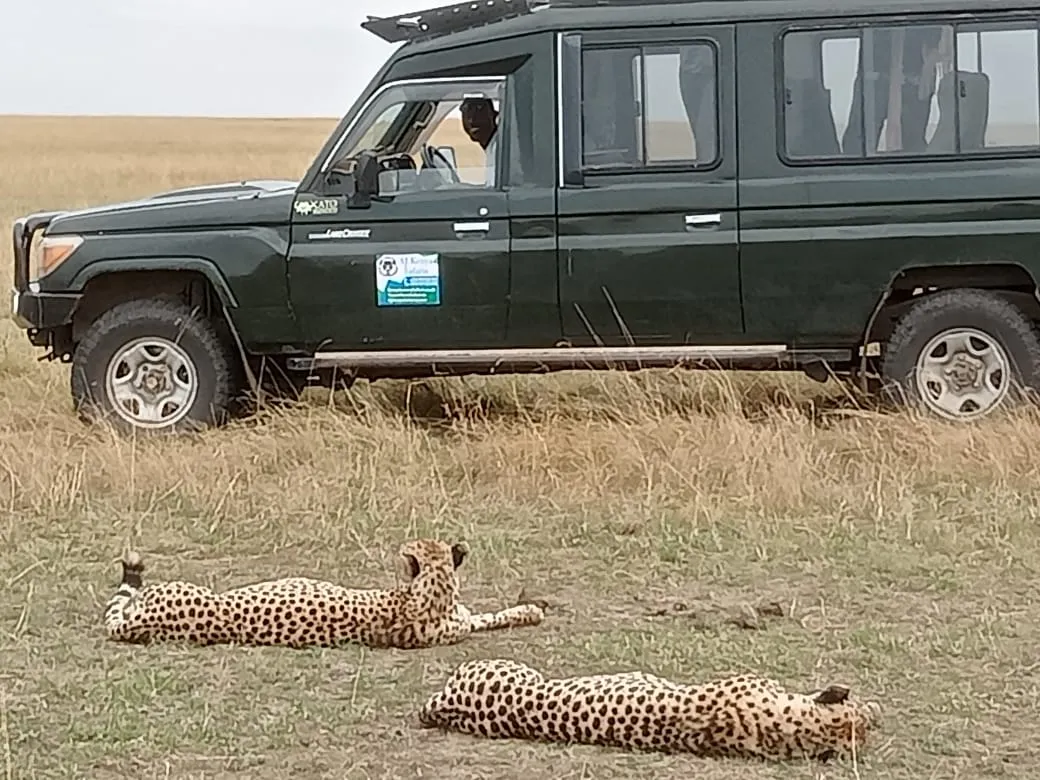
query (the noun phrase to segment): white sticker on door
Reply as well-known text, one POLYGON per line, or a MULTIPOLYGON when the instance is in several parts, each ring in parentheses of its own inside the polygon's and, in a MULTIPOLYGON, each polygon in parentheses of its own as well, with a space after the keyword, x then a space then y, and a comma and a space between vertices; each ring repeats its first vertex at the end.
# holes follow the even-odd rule
POLYGON ((376 257, 375 274, 378 306, 418 306, 441 305, 441 286, 438 254, 412 254, 383 254, 376 257))

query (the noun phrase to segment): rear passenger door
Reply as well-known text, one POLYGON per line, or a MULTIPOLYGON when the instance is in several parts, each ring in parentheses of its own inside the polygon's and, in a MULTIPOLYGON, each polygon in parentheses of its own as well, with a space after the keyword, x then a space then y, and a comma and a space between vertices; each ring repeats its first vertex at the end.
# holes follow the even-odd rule
POLYGON ((561 187, 558 204, 560 302, 564 337, 574 345, 710 344, 739 339, 743 329, 739 282, 735 126, 734 27, 715 25, 582 31, 560 35, 558 65, 561 90, 561 187))

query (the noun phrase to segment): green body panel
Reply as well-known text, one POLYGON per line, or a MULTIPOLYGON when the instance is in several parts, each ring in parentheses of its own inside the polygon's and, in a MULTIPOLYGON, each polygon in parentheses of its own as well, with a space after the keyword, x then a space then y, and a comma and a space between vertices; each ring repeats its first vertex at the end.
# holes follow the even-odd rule
MULTIPOLYGON (((981 201, 928 202, 924 200, 878 205, 821 206, 814 208, 773 206, 742 212, 741 253, 745 314, 749 339, 756 341, 766 338, 803 347, 848 343, 860 335, 882 293, 898 272, 907 268, 987 263, 1016 263, 1040 279, 1040 256, 1036 256, 1040 221, 1040 199, 1011 199, 997 206, 981 201)), ((751 202, 757 201, 754 183, 741 190, 751 202)), ((1035 185, 1040 185, 1040 169, 1034 172, 1035 185)))
POLYGON ((109 233, 157 232, 190 228, 198 229, 268 225, 283 225, 288 222, 292 195, 297 186, 297 182, 281 180, 258 180, 254 181, 206 185, 162 193, 138 200, 67 212, 55 218, 50 224, 49 233, 94 233, 100 231, 109 233))
POLYGON ((740 339, 742 334, 735 184, 647 186, 624 185, 623 191, 564 191, 560 198, 560 296, 565 339, 574 344, 602 344, 619 346, 630 342, 636 345, 725 343, 740 339), (685 229, 684 216, 710 213, 722 214, 719 227, 685 229))
MULTIPOLYGON (((512 248, 508 322, 505 346, 518 348, 552 346, 562 338, 562 330, 557 281, 557 228, 555 217, 532 216, 528 217, 520 216, 511 219, 512 248)), ((537 200, 541 200, 543 193, 537 191, 530 194, 537 200)), ((520 200, 513 194, 511 205, 520 200)))

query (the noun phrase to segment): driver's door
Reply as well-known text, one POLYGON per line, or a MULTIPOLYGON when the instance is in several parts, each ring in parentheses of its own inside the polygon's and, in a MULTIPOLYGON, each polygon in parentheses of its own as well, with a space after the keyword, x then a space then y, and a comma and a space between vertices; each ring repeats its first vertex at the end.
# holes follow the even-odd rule
POLYGON ((321 351, 348 350, 471 348, 500 346, 505 340, 508 310, 510 239, 507 197, 495 180, 487 181, 484 154, 463 132, 452 107, 476 90, 500 101, 500 79, 461 79, 457 82, 410 83, 390 86, 358 117, 317 185, 297 195, 293 210, 288 270, 290 297, 306 342, 321 351), (380 177, 380 196, 365 208, 350 209, 341 183, 350 176, 333 174, 362 150, 376 150, 388 168, 380 177), (417 169, 388 170, 411 158, 417 169), (451 160, 453 156, 463 168, 459 182, 451 160), (454 146, 454 154, 434 151, 446 145, 454 146))

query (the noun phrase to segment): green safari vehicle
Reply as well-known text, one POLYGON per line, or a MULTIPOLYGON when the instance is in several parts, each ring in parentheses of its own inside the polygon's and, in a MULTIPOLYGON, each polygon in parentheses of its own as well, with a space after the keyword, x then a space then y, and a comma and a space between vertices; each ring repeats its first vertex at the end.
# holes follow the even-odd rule
POLYGON ((184 430, 220 424, 252 393, 293 397, 309 384, 332 386, 362 378, 665 367, 802 371, 822 381, 834 375, 948 419, 968 421, 1029 398, 1040 385, 1040 5, 1018 0, 656 0, 476 0, 389 18, 371 18, 361 27, 398 46, 336 127, 300 181, 255 181, 194 187, 108 207, 27 215, 14 223, 13 317, 46 357, 71 363, 71 392, 80 414, 131 430, 184 430))

